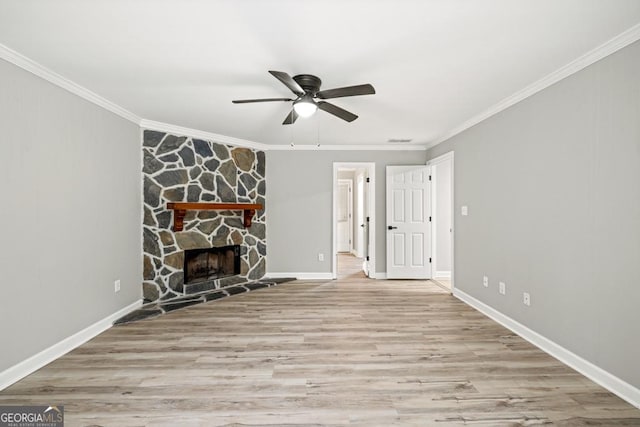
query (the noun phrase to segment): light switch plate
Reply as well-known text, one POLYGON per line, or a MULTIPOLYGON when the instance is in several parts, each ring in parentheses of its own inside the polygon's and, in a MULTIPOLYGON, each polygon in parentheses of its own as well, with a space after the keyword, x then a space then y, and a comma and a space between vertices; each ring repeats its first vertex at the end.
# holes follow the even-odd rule
POLYGON ((461 215, 463 216, 467 216, 468 214, 468 206, 462 206, 461 209, 461 215))

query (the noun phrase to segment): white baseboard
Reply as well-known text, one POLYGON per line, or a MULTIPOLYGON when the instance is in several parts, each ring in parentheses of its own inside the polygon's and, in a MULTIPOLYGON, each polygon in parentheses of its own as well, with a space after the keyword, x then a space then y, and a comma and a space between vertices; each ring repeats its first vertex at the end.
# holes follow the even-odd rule
POLYGON ((376 272, 369 276, 377 280, 386 280, 387 278, 387 273, 385 272, 376 272))
POLYGON ((542 350, 567 365, 634 406, 640 408, 640 389, 637 388, 588 361, 498 311, 473 297, 455 288, 452 295, 504 326, 542 350))
POLYGON ((325 273, 319 272, 272 272, 270 273, 266 273, 265 276, 267 278, 295 278, 299 280, 332 280, 332 273, 330 272, 325 273))
POLYGON ((451 277, 451 271, 436 271, 433 277, 436 281, 438 278, 445 279, 450 279, 451 277))
POLYGON ((114 321, 134 310, 142 306, 142 299, 133 303, 78 332, 68 337, 46 349, 11 367, 0 373, 0 391, 67 353, 108 329, 111 327, 114 321))

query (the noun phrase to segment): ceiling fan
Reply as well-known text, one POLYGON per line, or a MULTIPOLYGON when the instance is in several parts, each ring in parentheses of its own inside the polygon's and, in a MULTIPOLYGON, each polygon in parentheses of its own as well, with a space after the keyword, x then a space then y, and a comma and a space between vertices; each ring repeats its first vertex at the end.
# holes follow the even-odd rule
POLYGON ((304 117, 309 117, 318 109, 325 111, 346 121, 351 122, 358 118, 358 116, 333 104, 322 100, 342 97, 375 94, 375 88, 370 84, 366 84, 332 89, 320 91, 321 81, 318 77, 308 74, 302 74, 291 77, 288 73, 277 71, 270 71, 268 72, 278 79, 296 95, 296 99, 286 98, 273 98, 255 99, 235 100, 231 101, 236 104, 244 103, 267 102, 289 102, 293 101, 293 108, 282 123, 283 125, 292 124, 296 121, 299 116, 304 117))

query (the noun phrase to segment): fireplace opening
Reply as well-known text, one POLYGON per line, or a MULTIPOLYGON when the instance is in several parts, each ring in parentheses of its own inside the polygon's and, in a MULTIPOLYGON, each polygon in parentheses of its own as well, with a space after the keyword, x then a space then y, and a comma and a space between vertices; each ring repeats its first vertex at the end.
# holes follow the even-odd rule
POLYGON ((185 250, 184 267, 184 284, 216 279, 240 274, 240 245, 233 245, 231 246, 185 250))

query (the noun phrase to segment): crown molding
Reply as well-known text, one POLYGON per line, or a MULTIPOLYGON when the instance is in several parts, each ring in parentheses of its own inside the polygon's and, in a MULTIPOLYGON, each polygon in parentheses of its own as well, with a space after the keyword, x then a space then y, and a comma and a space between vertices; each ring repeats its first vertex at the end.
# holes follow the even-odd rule
POLYGON ((272 145, 213 133, 151 120, 142 119, 140 122, 141 129, 146 129, 160 131, 178 135, 209 140, 224 144, 249 148, 265 151, 425 151, 427 147, 420 145, 408 145, 404 144, 394 145, 314 145, 307 144, 303 145, 272 145))
POLYGON ((640 24, 637 24, 587 53, 557 70, 519 91, 499 102, 483 112, 475 116, 426 145, 426 148, 430 148, 441 143, 504 110, 573 74, 633 43, 640 40, 640 24))
POLYGON ((274 151, 426 151, 428 147, 421 145, 408 145, 404 144, 392 145, 377 144, 363 145, 312 145, 308 144, 302 145, 297 145, 267 145, 267 150, 274 151))
POLYGON ((270 147, 266 144, 260 143, 252 141, 213 133, 185 127, 170 124, 161 122, 144 119, 140 120, 140 127, 144 129, 162 131, 178 135, 209 140, 224 144, 249 148, 266 151, 270 147))
POLYGON ((0 43, 0 58, 17 66, 45 80, 78 96, 103 108, 119 116, 136 124, 139 124, 141 118, 133 113, 87 89, 62 76, 0 43))
POLYGON ((0 43, 0 58, 9 62, 117 115, 138 125, 142 128, 164 131, 194 137, 213 140, 220 143, 262 150, 308 150, 341 151, 422 151, 439 144, 548 87, 640 39, 640 23, 629 29, 561 68, 497 103, 488 109, 470 119, 426 145, 319 145, 271 145, 213 133, 145 119, 58 74, 34 61, 0 43))

